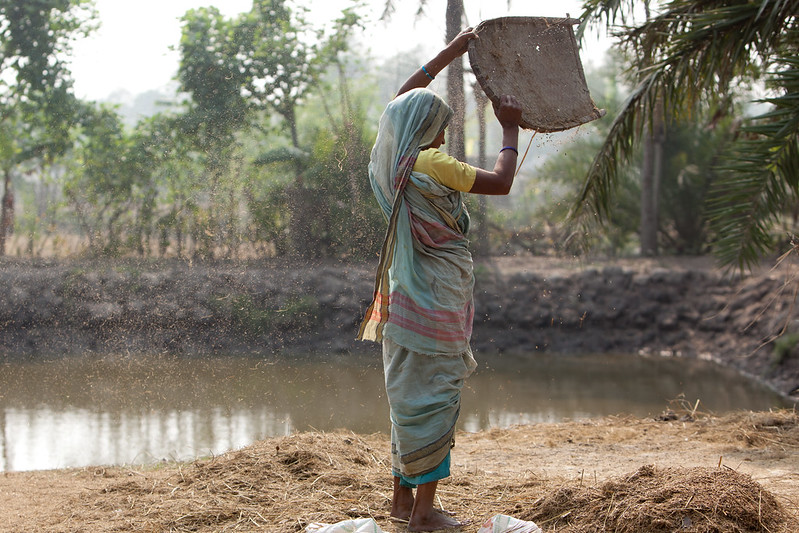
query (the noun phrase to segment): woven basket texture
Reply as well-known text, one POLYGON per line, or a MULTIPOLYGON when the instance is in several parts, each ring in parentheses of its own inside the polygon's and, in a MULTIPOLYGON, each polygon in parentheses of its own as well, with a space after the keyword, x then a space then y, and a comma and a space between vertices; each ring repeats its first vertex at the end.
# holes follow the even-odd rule
POLYGON ((482 89, 496 107, 501 95, 514 95, 522 105, 522 128, 543 132, 563 131, 602 117, 606 112, 597 108, 591 98, 586 82, 572 25, 580 21, 569 18, 535 17, 504 17, 483 21, 475 29, 479 37, 470 41, 468 52, 471 67, 482 89))

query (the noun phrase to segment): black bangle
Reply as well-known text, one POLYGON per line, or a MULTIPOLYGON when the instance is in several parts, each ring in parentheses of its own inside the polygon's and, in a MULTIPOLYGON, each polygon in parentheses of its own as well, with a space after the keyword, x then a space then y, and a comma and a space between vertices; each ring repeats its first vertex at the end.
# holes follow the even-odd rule
POLYGON ((515 147, 509 146, 505 146, 500 150, 500 154, 501 153, 506 150, 511 150, 516 153, 517 157, 518 155, 518 151, 515 147))
POLYGON ((422 70, 427 76, 430 80, 435 80, 435 76, 431 75, 428 71, 424 65, 421 68, 422 70))

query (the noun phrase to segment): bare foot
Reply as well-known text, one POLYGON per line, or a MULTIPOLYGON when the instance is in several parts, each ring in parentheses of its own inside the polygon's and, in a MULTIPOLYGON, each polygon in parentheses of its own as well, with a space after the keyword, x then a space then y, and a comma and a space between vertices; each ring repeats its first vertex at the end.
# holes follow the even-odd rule
POLYGON ((457 528, 460 528, 468 524, 459 521, 444 513, 435 509, 430 513, 421 517, 418 512, 410 517, 408 527, 408 531, 433 531, 457 528))
POLYGON ((392 500, 390 516, 399 520, 406 521, 410 518, 414 503, 414 498, 412 490, 409 488, 396 486, 394 492, 392 500))
POLYGON ((391 508, 390 517, 397 519, 401 521, 407 522, 410 518, 413 505, 413 501, 411 501, 409 505, 400 505, 393 503, 391 508))

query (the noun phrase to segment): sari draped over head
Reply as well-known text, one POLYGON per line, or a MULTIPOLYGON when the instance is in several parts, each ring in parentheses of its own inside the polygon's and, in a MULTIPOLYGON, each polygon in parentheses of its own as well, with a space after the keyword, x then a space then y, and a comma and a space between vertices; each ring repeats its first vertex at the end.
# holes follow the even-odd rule
POLYGON ((461 193, 444 186, 426 174, 412 171, 419 151, 430 146, 447 125, 453 112, 438 95, 428 89, 414 89, 399 96, 389 103, 380 121, 378 135, 371 154, 369 173, 371 186, 388 223, 375 281, 374 297, 362 323, 358 339, 380 342, 384 336, 409 349, 424 354, 472 354, 469 346, 474 313, 472 299, 474 281, 471 255, 468 250, 466 235, 469 225, 469 216, 462 202, 461 193))

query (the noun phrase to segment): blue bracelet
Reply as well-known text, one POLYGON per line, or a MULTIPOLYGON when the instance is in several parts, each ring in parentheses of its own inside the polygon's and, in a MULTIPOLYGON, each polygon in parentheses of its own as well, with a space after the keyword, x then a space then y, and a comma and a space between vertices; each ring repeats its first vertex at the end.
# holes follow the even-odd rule
POLYGON ((424 65, 421 68, 422 70, 427 76, 430 80, 435 80, 435 76, 431 75, 428 71, 424 65))
POLYGON ((517 157, 518 155, 518 151, 515 147, 509 146, 504 146, 500 151, 500 153, 506 150, 511 150, 516 153, 517 157))

